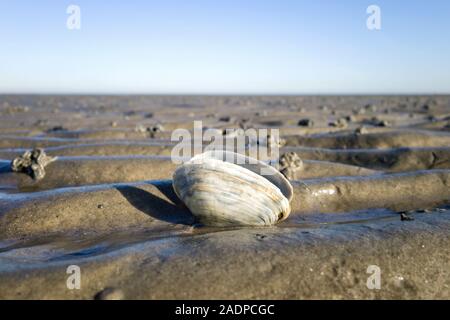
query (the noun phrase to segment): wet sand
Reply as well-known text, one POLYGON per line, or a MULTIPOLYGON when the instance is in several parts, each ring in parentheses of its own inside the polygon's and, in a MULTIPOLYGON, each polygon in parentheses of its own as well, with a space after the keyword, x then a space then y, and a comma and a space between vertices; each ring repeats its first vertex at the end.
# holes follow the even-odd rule
POLYGON ((0 299, 92 299, 96 297, 134 299, 318 299, 362 298, 367 299, 449 299, 450 293, 450 96, 285 96, 281 97, 183 96, 0 96, 0 299), (302 159, 303 165, 295 174, 291 216, 277 226, 263 228, 219 228, 200 226, 173 192, 170 179, 177 165, 169 159, 175 142, 170 140, 172 130, 179 128, 193 130, 193 120, 202 120, 204 128, 279 128, 283 143, 279 153, 294 152, 302 159), (43 148, 48 155, 57 158, 46 166, 44 179, 35 180, 25 173, 11 171, 11 160, 36 147, 43 148), (81 288, 72 290, 67 287, 67 268, 70 264, 81 267, 81 288), (369 265, 377 265, 381 271, 381 289, 369 289, 366 285, 369 265))

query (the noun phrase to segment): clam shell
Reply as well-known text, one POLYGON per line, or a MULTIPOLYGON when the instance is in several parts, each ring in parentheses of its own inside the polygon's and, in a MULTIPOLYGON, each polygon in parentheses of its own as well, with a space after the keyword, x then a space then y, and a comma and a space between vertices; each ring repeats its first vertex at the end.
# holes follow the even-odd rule
POLYGON ((290 201, 293 195, 292 187, 287 179, 273 167, 255 159, 231 152, 215 150, 203 153, 193 158, 176 169, 173 176, 173 187, 177 195, 190 210, 193 215, 204 225, 215 226, 233 226, 237 225, 258 226, 265 226, 272 225, 286 218, 290 212, 290 201))

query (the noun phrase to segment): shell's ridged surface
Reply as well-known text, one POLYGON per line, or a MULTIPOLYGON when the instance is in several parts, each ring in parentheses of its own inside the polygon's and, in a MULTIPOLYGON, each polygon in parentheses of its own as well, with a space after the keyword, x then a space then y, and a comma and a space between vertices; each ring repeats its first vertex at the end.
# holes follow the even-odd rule
POLYGON ((202 223, 206 225, 222 226, 239 225, 248 225, 259 226, 272 225, 288 216, 290 212, 289 200, 283 195, 279 188, 258 174, 238 165, 207 157, 199 157, 184 164, 175 171, 173 179, 173 186, 178 196, 198 219, 202 223))

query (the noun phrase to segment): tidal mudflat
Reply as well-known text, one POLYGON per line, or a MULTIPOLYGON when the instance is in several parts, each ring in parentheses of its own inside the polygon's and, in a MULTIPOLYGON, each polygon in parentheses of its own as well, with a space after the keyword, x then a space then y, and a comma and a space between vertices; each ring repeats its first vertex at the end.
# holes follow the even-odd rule
POLYGON ((400 298, 450 299, 450 96, 52 96, 2 95, 0 99, 0 299, 281 299, 400 298), (228 134, 227 129, 279 129, 279 155, 284 159, 280 170, 290 181, 294 190, 288 218, 270 227, 231 226, 219 227, 201 225, 174 192, 171 179, 178 165, 171 157, 175 143, 171 138, 175 129, 193 130, 195 121, 201 121, 204 127, 228 134), (69 286, 71 265, 80 270, 79 287, 69 286), (373 282, 373 270, 380 270, 379 283, 373 282))

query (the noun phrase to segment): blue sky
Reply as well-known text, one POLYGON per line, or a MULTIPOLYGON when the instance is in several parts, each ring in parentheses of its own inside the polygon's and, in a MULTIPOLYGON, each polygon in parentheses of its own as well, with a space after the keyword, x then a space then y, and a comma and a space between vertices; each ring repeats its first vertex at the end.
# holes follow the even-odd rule
POLYGON ((383 1, 320 0, 312 1, 290 0, 219 0, 201 1, 193 0, 141 1, 95 0, 48 1, 0 0, 0 93, 183 93, 193 94, 236 93, 255 94, 424 93, 450 93, 450 0, 426 1, 399 0, 383 1), (371 3, 381 7, 381 30, 371 31, 366 28, 367 8, 371 3), (78 5, 81 10, 81 30, 67 30, 67 7, 72 4, 78 5))

